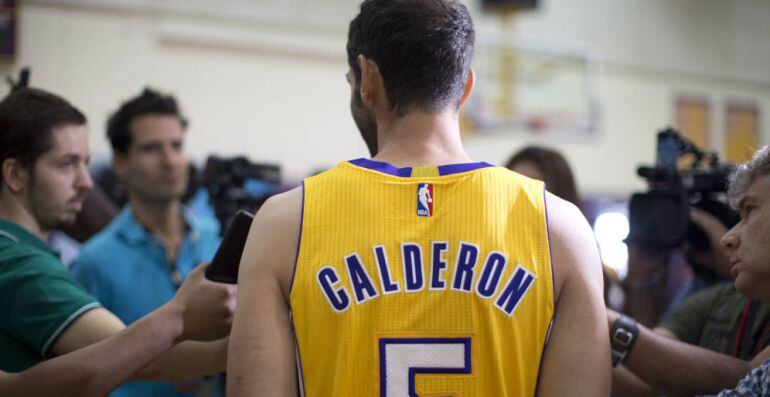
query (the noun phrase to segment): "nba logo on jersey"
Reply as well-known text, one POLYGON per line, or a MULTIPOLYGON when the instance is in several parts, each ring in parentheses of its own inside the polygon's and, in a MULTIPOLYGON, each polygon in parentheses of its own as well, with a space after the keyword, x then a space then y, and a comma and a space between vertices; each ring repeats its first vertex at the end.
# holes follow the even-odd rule
POLYGON ((417 194, 418 198, 417 205, 417 216, 429 217, 433 215, 433 185, 426 183, 418 184, 417 194))

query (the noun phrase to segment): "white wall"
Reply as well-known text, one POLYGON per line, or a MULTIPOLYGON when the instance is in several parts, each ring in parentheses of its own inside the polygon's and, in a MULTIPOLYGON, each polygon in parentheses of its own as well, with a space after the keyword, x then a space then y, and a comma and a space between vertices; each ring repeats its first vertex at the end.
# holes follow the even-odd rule
MULTIPOLYGON (((724 108, 727 99, 749 99, 758 102, 761 114, 760 141, 765 144, 770 143, 770 47, 770 2, 759 0, 732 1, 710 0, 601 0, 588 2, 564 0, 542 0, 540 9, 521 16, 514 22, 517 37, 589 47, 600 59, 599 93, 601 104, 600 126, 594 137, 566 139, 562 134, 543 135, 521 132, 506 139, 496 137, 468 143, 475 155, 504 160, 506 147, 518 147, 526 142, 555 146, 565 152, 576 171, 578 182, 584 192, 622 195, 645 186, 635 175, 636 166, 654 161, 655 131, 675 122, 674 102, 678 94, 692 94, 708 98, 712 108, 711 144, 721 152, 725 129, 724 108)), ((499 17, 483 15, 476 20, 481 38, 500 36, 501 24, 499 17)))
MULTIPOLYGON (((25 64, 33 67, 32 83, 69 98, 89 115, 95 158, 108 158, 109 150, 103 135, 104 120, 121 100, 135 94, 146 84, 177 94, 192 122, 188 139, 188 150, 195 159, 213 152, 224 154, 244 153, 256 160, 282 163, 287 177, 295 180, 320 167, 332 165, 338 161, 367 155, 348 112, 349 90, 343 76, 346 70, 344 47, 347 23, 356 10, 357 0, 231 0, 218 2, 218 9, 211 9, 210 1, 72 0, 28 0, 21 8, 19 53, 15 60, 0 64, 0 73, 6 74, 25 64)), ((517 36, 588 46, 601 56, 599 87, 602 111, 598 130, 588 138, 567 138, 563 135, 533 135, 521 130, 502 135, 475 135, 466 142, 472 157, 502 163, 512 151, 528 143, 543 143, 561 148, 569 157, 584 192, 624 195, 643 186, 634 173, 636 165, 654 160, 654 132, 672 121, 675 94, 690 92, 707 96, 712 100, 715 143, 721 141, 724 122, 720 115, 724 99, 736 97, 759 101, 763 119, 761 124, 763 144, 770 141, 770 47, 766 44, 770 36, 770 3, 762 0, 606 0, 587 2, 568 0, 542 0, 542 9, 516 19, 517 36)), ((499 22, 472 7, 480 40, 499 36, 499 22)))

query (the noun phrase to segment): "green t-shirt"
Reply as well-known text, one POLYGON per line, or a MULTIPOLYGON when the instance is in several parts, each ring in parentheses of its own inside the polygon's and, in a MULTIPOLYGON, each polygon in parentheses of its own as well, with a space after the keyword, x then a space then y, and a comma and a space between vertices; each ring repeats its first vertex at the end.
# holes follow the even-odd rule
POLYGON ((0 219, 0 370, 7 372, 20 372, 44 360, 50 356, 49 350, 66 329, 85 312, 100 305, 81 288, 58 258, 58 253, 42 241, 24 229, 12 223, 0 219))
MULTIPOLYGON (((689 298, 680 306, 672 314, 661 326, 676 335, 681 341, 725 354, 735 355, 736 347, 736 341, 748 304, 750 300, 735 289, 734 283, 730 282, 714 286, 699 292, 689 298)), ((738 354, 739 358, 746 360, 751 359, 757 351, 768 345, 768 327, 770 327, 770 304, 757 302, 752 321, 747 321, 744 332, 749 333, 744 340, 743 354, 738 354)))

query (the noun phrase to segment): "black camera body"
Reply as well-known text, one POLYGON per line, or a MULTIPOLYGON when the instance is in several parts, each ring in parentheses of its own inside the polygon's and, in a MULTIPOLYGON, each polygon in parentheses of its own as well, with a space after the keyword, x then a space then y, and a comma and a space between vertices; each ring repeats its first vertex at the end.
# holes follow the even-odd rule
POLYGON ((270 195, 255 196, 248 191, 245 186, 247 180, 257 180, 276 185, 281 182, 281 169, 279 165, 254 163, 242 156, 227 158, 215 156, 209 156, 202 174, 201 183, 208 189, 210 202, 213 206, 215 215, 219 221, 221 226, 220 234, 224 234, 235 215, 240 209, 255 213, 260 206, 268 199, 270 195))
POLYGON ((690 208, 694 206, 712 214, 728 227, 737 223, 738 215, 728 206, 726 194, 729 175, 734 171, 735 165, 721 162, 716 154, 703 151, 672 128, 668 128, 659 132, 657 138, 657 158, 655 166, 643 166, 638 168, 637 173, 648 182, 649 191, 633 194, 629 206, 630 231, 627 242, 653 248, 673 248, 686 242, 691 248, 703 251, 710 250, 710 243, 704 232, 690 221, 690 208), (694 159, 689 167, 681 169, 677 166, 680 158, 691 155, 694 159))

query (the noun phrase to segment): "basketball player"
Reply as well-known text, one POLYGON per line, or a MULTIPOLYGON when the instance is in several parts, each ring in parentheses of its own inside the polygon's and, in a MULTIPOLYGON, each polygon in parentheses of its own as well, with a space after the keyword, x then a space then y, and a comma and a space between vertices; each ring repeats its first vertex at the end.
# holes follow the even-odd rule
POLYGON ((303 187, 272 198, 263 206, 253 224, 241 264, 239 294, 228 358, 228 395, 317 396, 604 396, 609 394, 610 351, 602 294, 601 265, 589 226, 574 206, 545 192, 542 184, 505 169, 470 160, 460 141, 458 111, 470 95, 475 76, 470 66, 475 34, 467 8, 452 0, 366 0, 350 26, 348 41, 352 113, 374 158, 342 162, 335 168, 304 181, 303 187))

